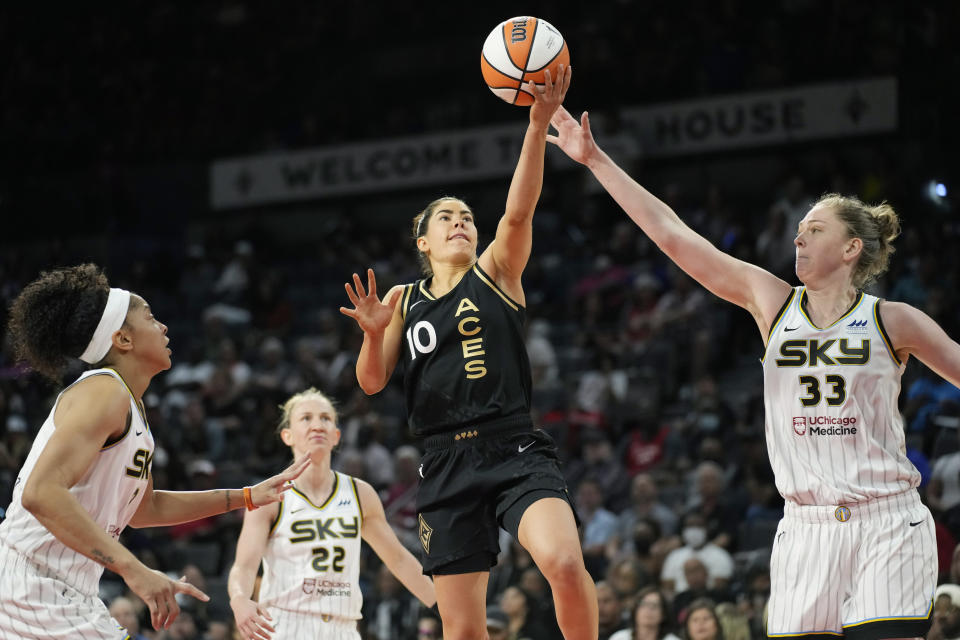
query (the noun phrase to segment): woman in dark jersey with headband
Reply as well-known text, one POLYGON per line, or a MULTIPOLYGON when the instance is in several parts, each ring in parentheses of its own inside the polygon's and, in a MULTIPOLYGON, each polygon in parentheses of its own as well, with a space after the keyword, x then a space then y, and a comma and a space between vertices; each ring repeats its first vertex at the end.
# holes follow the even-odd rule
POLYGON ((486 626, 485 600, 490 567, 496 563, 499 526, 512 533, 529 552, 552 587, 560 628, 568 640, 597 639, 597 603, 593 584, 584 567, 575 518, 550 437, 534 427, 530 415, 530 369, 523 341, 525 298, 521 280, 532 246, 532 218, 542 185, 547 126, 569 87, 571 70, 562 68, 556 84, 548 78, 530 110, 530 121, 494 241, 477 257, 477 234, 473 211, 461 200, 447 196, 434 201, 414 219, 413 232, 426 277, 412 284, 394 287, 381 303, 372 270, 368 271, 366 289, 358 275, 345 288, 354 308, 340 310, 356 320, 365 333, 357 365, 358 382, 368 394, 383 389, 402 355, 409 424, 425 446, 417 504, 424 571, 433 575, 445 638, 484 638, 486 626))

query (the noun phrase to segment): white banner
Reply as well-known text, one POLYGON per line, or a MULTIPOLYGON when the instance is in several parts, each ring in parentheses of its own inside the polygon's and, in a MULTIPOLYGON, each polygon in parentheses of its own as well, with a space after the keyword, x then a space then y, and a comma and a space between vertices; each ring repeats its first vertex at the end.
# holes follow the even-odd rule
POLYGON ((897 82, 895 78, 870 79, 800 87, 794 89, 742 94, 683 103, 671 103, 639 108, 629 108, 622 111, 625 123, 640 139, 644 155, 657 157, 840 137, 889 132, 897 129, 897 82))
POLYGON ((211 168, 211 203, 214 210, 267 203, 321 198, 362 192, 366 193, 439 183, 456 183, 513 174, 526 124, 481 128, 453 133, 446 133, 269 155, 215 161, 211 168))
MULTIPOLYGON (((210 170, 210 196, 213 209, 221 209, 389 190, 433 184, 451 184, 510 175, 515 167, 526 122, 514 125, 485 127, 462 131, 214 161, 210 170)), ((624 132, 638 137, 644 156, 667 156, 894 131, 897 125, 897 79, 877 78, 673 103, 622 110, 624 132)))

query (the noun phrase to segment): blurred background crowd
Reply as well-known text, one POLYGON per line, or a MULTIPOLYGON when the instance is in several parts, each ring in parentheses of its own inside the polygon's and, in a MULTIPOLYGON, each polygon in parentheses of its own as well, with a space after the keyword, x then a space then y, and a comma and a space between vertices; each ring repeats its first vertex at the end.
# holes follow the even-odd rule
MULTIPOLYGON (((362 335, 339 311, 349 275, 373 266, 381 289, 419 278, 408 221, 442 192, 462 197, 476 210, 482 245, 491 238, 507 192, 505 179, 213 212, 207 200, 207 167, 215 158, 521 121, 527 113, 501 103, 482 86, 476 60, 485 33, 519 7, 425 4, 422 13, 402 4, 339 6, 298 2, 282 8, 238 0, 193 2, 133 3, 102 16, 67 7, 57 16, 4 7, 0 38, 6 50, 0 105, 0 327, 19 289, 45 269, 91 260, 104 266, 112 283, 142 294, 168 328, 175 366, 155 380, 144 399, 158 448, 152 465, 156 488, 193 489, 248 485, 283 468, 290 452, 276 436, 280 402, 311 385, 337 399, 343 437, 333 465, 376 486, 397 534, 416 554, 415 498, 420 450, 407 431, 399 374, 383 392, 368 398, 355 383, 354 364, 362 335)), ((575 74, 567 108, 598 112, 598 139, 623 145, 625 167, 717 246, 793 281, 793 237, 797 222, 820 194, 831 190, 894 204, 905 224, 890 271, 870 292, 918 306, 960 339, 960 226, 955 218, 957 77, 960 53, 952 40, 960 10, 954 3, 805 1, 620 2, 560 7, 534 1, 521 10, 550 19, 570 43, 575 74), (870 76, 895 76, 899 83, 898 130, 881 135, 653 160, 618 122, 621 108, 665 101, 870 76)), ((782 508, 764 447, 759 335, 749 315, 713 297, 671 265, 585 172, 568 163, 550 163, 535 220, 534 251, 525 278, 535 421, 556 439, 582 528, 586 565, 598 584, 601 639, 641 638, 638 621, 698 640, 762 637, 770 545, 782 508)), ((121 540, 150 565, 186 577, 213 597, 209 603, 184 601, 184 614, 168 632, 152 633, 141 604, 109 573, 101 588, 119 621, 153 639, 229 638, 234 631, 224 585, 243 514, 236 512, 177 527, 126 531, 121 540)), ((901 396, 908 453, 924 477, 921 493, 936 515, 941 582, 960 583, 960 391, 913 361, 906 368, 901 396)), ((506 537, 488 589, 490 638, 559 639, 546 583, 523 549, 506 537)), ((13 481, 58 389, 18 364, 6 344, 0 352, 0 509, 9 503, 13 481)), ((439 626, 369 552, 365 550, 363 638, 393 640, 441 638, 439 626)), ((935 637, 960 636, 960 586, 938 607, 935 637)))

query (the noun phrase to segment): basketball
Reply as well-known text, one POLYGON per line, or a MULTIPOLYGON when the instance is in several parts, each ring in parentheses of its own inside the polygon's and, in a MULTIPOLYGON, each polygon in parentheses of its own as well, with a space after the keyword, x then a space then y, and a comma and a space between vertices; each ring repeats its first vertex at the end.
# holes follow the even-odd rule
POLYGON ((509 19, 495 27, 486 38, 481 54, 481 69, 485 82, 492 92, 506 102, 521 106, 530 106, 534 101, 534 96, 527 91, 524 85, 531 80, 541 87, 544 82, 544 71, 549 69, 554 82, 558 81, 560 64, 569 65, 569 50, 560 32, 545 20, 527 16, 521 16, 509 19))

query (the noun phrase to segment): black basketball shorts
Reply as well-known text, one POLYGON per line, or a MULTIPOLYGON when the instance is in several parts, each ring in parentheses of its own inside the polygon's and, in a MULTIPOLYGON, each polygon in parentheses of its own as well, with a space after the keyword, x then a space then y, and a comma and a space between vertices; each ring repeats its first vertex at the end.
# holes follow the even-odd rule
POLYGON ((554 497, 570 502, 566 482, 559 469, 557 450, 551 437, 525 420, 517 427, 518 419, 505 419, 494 423, 486 423, 475 429, 427 437, 420 469, 421 480, 417 498, 419 534, 422 550, 422 563, 425 574, 457 574, 485 571, 496 564, 496 557, 500 550, 498 539, 501 526, 516 538, 522 514, 532 504, 541 498, 554 497))

